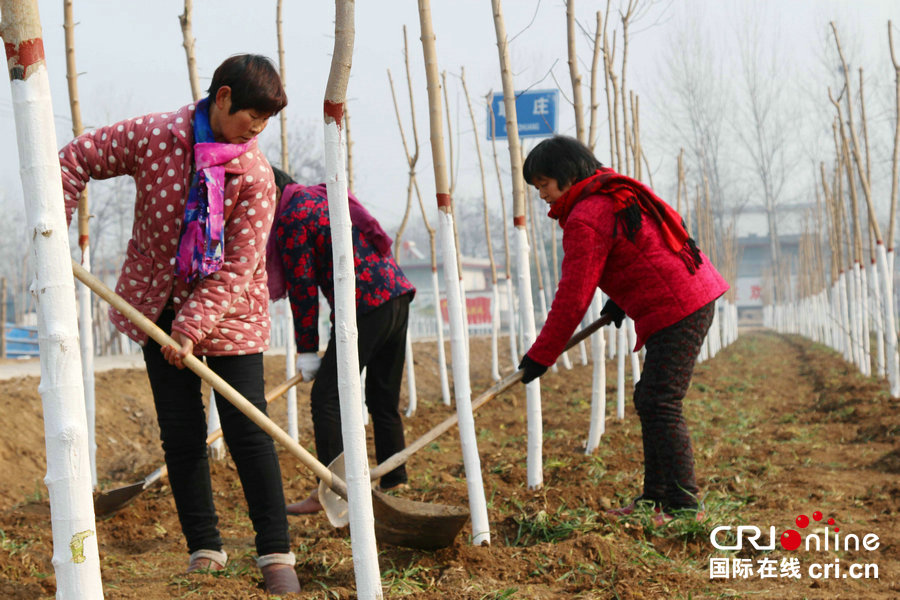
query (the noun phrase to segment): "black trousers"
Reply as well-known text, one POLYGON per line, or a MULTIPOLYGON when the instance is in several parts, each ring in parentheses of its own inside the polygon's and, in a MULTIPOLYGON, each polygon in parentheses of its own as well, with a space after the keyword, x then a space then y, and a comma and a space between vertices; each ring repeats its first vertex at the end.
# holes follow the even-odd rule
POLYGON ((670 510, 694 508, 698 505, 698 489, 695 479, 691 439, 682 411, 682 401, 689 387, 696 360, 715 313, 715 303, 710 303, 678 322, 651 335, 646 342, 647 352, 642 373, 634 394, 634 404, 641 420, 644 457, 644 490, 641 498, 653 501, 670 510))
MULTIPOLYGON (((169 479, 183 533, 190 553, 203 549, 221 550, 222 546, 213 499, 206 443, 206 418, 202 402, 200 378, 188 369, 179 370, 165 360, 157 343, 152 339, 142 348, 155 403, 169 479)), ((280 467, 273 441, 269 435, 226 400, 222 399, 217 404, 225 441, 236 466, 256 535, 256 547, 259 555, 290 552, 290 545, 280 467)), ((266 413, 262 353, 252 355, 207 357, 207 365, 259 409, 266 413)), ((170 333, 174 313, 167 309, 156 324, 170 333)))
MULTIPOLYGON (((357 317, 359 367, 367 369, 365 388, 365 403, 370 414, 373 430, 376 459, 379 464, 405 447, 403 428, 399 407, 400 390, 404 365, 410 296, 407 294, 390 300, 373 310, 357 317)), ((320 461, 327 465, 343 451, 335 337, 333 328, 332 334, 311 391, 311 409, 317 454, 320 461)), ((407 481, 405 466, 401 466, 381 477, 381 487, 388 488, 407 481)))

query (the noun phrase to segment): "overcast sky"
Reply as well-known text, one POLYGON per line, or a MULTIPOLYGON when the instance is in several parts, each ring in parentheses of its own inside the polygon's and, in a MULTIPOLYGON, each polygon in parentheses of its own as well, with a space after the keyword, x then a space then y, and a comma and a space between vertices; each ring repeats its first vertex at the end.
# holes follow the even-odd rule
MULTIPOLYGON (((657 90, 660 66, 671 49, 672 30, 693 19, 711 38, 710 52, 726 54, 741 17, 751 5, 763 12, 768 30, 779 31, 784 63, 796 70, 812 72, 827 35, 827 21, 836 19, 845 39, 859 46, 859 56, 866 57, 885 85, 894 86, 887 58, 886 23, 889 18, 900 25, 900 1, 887 0, 676 0, 659 3, 633 28, 629 53, 628 84, 642 94, 642 132, 651 148, 655 138, 653 114, 666 97, 657 90)), ((420 145, 419 178, 428 204, 434 204, 425 80, 416 1, 366 0, 356 3, 356 33, 353 63, 348 91, 356 193, 388 227, 395 227, 403 212, 406 198, 407 168, 399 136, 386 73, 390 68, 399 93, 403 118, 409 130, 409 116, 402 57, 402 25, 407 25, 420 145)), ((84 126, 93 127, 145 113, 172 110, 191 100, 180 26, 181 1, 74 0, 76 51, 84 126)), ((484 148, 484 94, 501 89, 492 11, 489 0, 431 0, 440 70, 447 70, 453 118, 459 121, 454 157, 458 162, 457 197, 480 194, 480 183, 469 118, 457 76, 464 65, 484 148)), ((298 2, 284 1, 289 127, 312 127, 322 136, 322 103, 333 43, 333 3, 324 0, 298 2)), ((568 98, 570 87, 566 62, 564 0, 507 0, 503 6, 511 45, 516 88, 553 88, 559 83, 568 98)), ((250 2, 233 0, 197 0, 194 4, 194 34, 199 75, 204 89, 215 67, 231 53, 254 52, 277 58, 274 0, 250 2)), ((60 147, 72 137, 65 74, 61 0, 39 2, 60 147)), ((9 85, 0 88, 0 198, 4 202, 22 202, 9 85)), ((606 2, 577 0, 577 19, 588 29, 594 28, 596 10, 605 10, 606 2)), ((573 134, 574 116, 563 99, 559 121, 560 132, 573 134)), ((589 74, 590 50, 585 38, 579 39, 583 75, 589 74)), ((278 137, 277 118, 263 135, 263 145, 278 137)), ((667 172, 672 157, 653 157, 650 162, 667 172)))

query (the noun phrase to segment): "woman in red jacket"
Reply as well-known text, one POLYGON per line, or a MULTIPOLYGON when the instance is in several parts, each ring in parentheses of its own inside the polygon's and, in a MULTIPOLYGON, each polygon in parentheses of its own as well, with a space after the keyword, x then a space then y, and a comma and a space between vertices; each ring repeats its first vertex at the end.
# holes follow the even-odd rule
MULTIPOLYGON (((208 97, 173 112, 151 114, 96 129, 75 139, 59 152, 68 219, 89 180, 129 175, 137 183, 133 230, 116 290, 129 303, 171 335, 181 348, 160 345, 149 339, 117 311, 110 309, 111 320, 119 330, 141 344, 153 395, 172 492, 190 557, 188 571, 225 568, 227 557, 217 525, 205 440, 206 428, 200 378, 182 367, 187 354, 205 355, 208 365, 264 413, 263 352, 269 344, 269 321, 264 248, 273 218, 276 199, 272 169, 255 141, 270 119, 288 102, 277 69, 266 57, 245 54, 229 57, 214 71, 208 97)), ((256 535, 257 558, 269 593, 300 592, 290 545, 279 462, 271 437, 228 402, 219 405, 223 434, 237 468, 256 535)))
POLYGON ((678 214, 642 183, 603 167, 588 148, 573 138, 557 135, 538 144, 527 156, 523 169, 524 180, 536 187, 541 197, 550 207, 548 217, 558 220, 563 230, 564 255, 559 286, 544 327, 520 364, 525 384, 542 375, 556 360, 585 313, 598 286, 609 298, 601 314, 610 314, 618 327, 626 314, 634 320, 637 337, 636 351, 646 344, 644 368, 634 394, 634 403, 641 421, 645 468, 643 493, 627 506, 609 512, 612 517, 631 514, 639 502, 650 503, 662 521, 675 511, 698 508, 698 495, 690 437, 682 412, 682 401, 689 386, 695 362, 714 315, 715 301, 730 287, 689 237, 678 214))

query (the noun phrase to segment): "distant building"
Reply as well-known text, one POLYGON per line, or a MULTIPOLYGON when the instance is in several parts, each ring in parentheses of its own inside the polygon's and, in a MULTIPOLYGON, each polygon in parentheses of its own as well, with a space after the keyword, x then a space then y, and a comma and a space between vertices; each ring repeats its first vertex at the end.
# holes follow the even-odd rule
MULTIPOLYGON (((761 322, 765 281, 764 273, 772 267, 772 262, 769 236, 752 234, 737 239, 739 260, 736 282, 730 282, 735 290, 739 320, 746 322, 761 322)), ((799 248, 800 234, 779 235, 779 249, 783 260, 790 260, 794 272, 798 267, 797 260, 799 248)))
MULTIPOLYGON (((411 306, 410 329, 414 339, 435 335, 434 313, 435 305, 431 258, 422 253, 412 241, 406 241, 398 254, 397 261, 406 276, 416 288, 416 296, 411 306)), ((470 332, 488 325, 491 312, 491 271, 489 259, 462 256, 460 260, 461 266, 461 275, 466 292, 466 301, 470 332)), ((448 316, 446 310, 446 284, 443 259, 439 252, 436 265, 441 309, 445 328, 448 324, 448 316)), ((501 319, 507 309, 506 294, 500 294, 501 319)))

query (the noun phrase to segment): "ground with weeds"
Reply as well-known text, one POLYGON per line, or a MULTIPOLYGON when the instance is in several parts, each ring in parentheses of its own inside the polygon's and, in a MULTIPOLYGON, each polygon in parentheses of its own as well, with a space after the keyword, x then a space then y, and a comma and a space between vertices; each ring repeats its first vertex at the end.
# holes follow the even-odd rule
MULTIPOLYGON (((700 598, 897 599, 900 595, 900 442, 900 402, 889 397, 885 383, 862 377, 835 353, 801 338, 754 330, 698 367, 686 403, 706 510, 704 520, 680 519, 656 527, 648 511, 617 522, 604 518, 605 509, 626 503, 641 490, 640 428, 628 395, 625 420, 615 419, 615 363, 608 362, 608 419, 599 450, 590 457, 583 452, 589 421, 591 370, 573 353, 574 368, 542 377, 544 487, 527 490, 525 393, 522 385, 490 401, 475 416, 491 529, 491 546, 472 547, 468 525, 450 547, 431 552, 379 545, 379 562, 385 596, 431 599, 700 598), (718 545, 737 545, 737 526, 756 526, 762 533, 756 544, 767 547, 774 526, 774 550, 756 549, 744 533, 741 550, 714 548, 709 534, 719 526, 718 545), (869 547, 845 548, 843 540, 868 535, 869 547), (805 541, 796 551, 783 548, 795 535, 805 541), (823 542, 828 527, 830 546, 816 550, 813 539, 823 542), (711 569, 726 568, 728 576, 711 577, 711 569), (810 518, 805 528, 795 522, 801 514, 810 518), (834 532, 839 529, 839 551, 834 551, 834 532)), ((150 489, 113 517, 96 523, 106 599, 221 598, 264 598, 254 560, 253 535, 234 468, 228 459, 213 466, 216 501, 230 562, 224 572, 184 575, 187 557, 169 489, 165 484, 150 489)), ((42 480, 45 472, 42 414, 37 377, 0 381, 0 405, 6 425, 0 444, 0 597, 7 599, 51 598, 55 592, 48 499, 42 480)), ((97 374, 98 469, 104 490, 138 481, 161 464, 157 425, 146 376, 142 370, 117 370, 97 374)), ((355 598, 350 536, 318 515, 290 519, 291 533, 304 598, 355 598)), ((466 506, 466 485, 456 429, 413 456, 409 463, 411 489, 403 495, 416 500, 466 506)), ((434 343, 416 343, 415 360, 419 411, 406 421, 408 440, 415 439, 453 411, 441 403, 434 343)), ((313 484, 312 475, 286 452, 281 453, 287 500, 304 498, 313 484)), ((471 352, 473 397, 490 385, 488 340, 474 338, 471 352)), ((301 442, 312 450, 308 405, 309 384, 300 385, 301 442)), ((269 389, 284 380, 284 357, 267 357, 266 374, 269 389)), ((279 424, 287 422, 283 398, 270 405, 270 413, 279 424)), ((509 370, 508 344, 500 343, 502 360, 509 370)))

